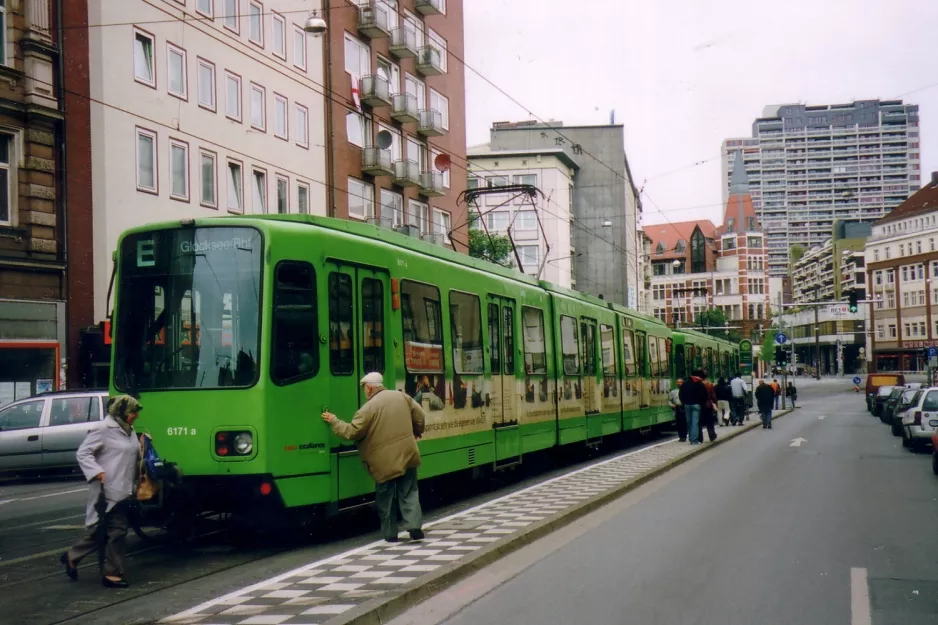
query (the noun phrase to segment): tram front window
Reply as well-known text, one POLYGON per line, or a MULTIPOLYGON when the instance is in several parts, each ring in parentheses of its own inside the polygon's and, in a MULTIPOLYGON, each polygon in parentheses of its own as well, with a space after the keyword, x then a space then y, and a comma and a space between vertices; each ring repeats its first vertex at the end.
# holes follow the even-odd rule
POLYGON ((114 375, 116 387, 127 392, 154 390, 253 386, 259 372, 262 239, 260 232, 251 228, 207 227, 156 231, 128 236, 121 245, 114 345, 116 352, 114 375))

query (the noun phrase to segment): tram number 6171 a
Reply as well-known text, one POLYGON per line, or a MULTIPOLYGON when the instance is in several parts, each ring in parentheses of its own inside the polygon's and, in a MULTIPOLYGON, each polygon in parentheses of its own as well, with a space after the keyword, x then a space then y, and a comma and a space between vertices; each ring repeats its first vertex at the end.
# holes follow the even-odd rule
POLYGON ((194 428, 191 429, 187 427, 168 427, 167 432, 168 436, 175 436, 196 435, 197 433, 196 429, 194 428))

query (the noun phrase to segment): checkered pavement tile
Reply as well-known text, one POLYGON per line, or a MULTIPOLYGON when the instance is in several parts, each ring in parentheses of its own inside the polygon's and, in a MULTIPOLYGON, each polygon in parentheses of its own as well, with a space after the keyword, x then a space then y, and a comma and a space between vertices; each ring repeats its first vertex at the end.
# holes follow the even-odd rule
POLYGON ((391 590, 418 584, 420 577, 459 560, 488 545, 507 539, 521 530, 639 476, 676 458, 693 452, 689 445, 671 441, 634 452, 630 452, 550 480, 427 525, 423 541, 411 542, 402 533, 400 543, 375 543, 301 568, 208 602, 163 620, 166 624, 233 625, 315 625, 323 623, 391 590))

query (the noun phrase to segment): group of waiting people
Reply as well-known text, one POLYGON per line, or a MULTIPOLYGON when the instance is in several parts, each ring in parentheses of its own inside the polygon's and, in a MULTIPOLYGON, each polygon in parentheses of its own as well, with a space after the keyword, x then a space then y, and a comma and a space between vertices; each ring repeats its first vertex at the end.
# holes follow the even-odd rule
MULTIPOLYGON (((721 377, 715 386, 708 378, 707 372, 697 368, 688 379, 679 378, 675 389, 669 393, 669 406, 674 410, 679 439, 682 443, 688 440, 691 445, 703 443, 703 429, 706 428, 711 442, 717 439, 716 424, 723 426, 741 426, 749 417, 747 413, 747 395, 749 388, 738 372, 729 382, 721 377)), ((754 393, 764 429, 771 429, 773 405, 776 410, 783 389, 775 379, 772 383, 763 378, 754 393)), ((784 391, 794 409, 797 392, 793 384, 789 383, 784 391)))

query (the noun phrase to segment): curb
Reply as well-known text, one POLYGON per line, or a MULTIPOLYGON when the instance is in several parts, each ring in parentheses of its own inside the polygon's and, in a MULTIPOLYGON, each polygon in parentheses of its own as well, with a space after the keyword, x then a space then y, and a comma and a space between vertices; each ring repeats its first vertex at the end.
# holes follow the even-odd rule
MULTIPOLYGON (((426 575, 418 585, 393 591, 386 596, 368 601, 336 618, 327 621, 327 625, 382 625, 459 581, 505 556, 567 525, 676 467, 716 446, 720 445, 758 427, 760 423, 758 418, 750 424, 726 436, 720 436, 714 441, 691 451, 620 485, 534 524, 511 536, 501 543, 495 543, 426 575)), ((790 408, 773 415, 773 420, 792 413, 790 408)))

